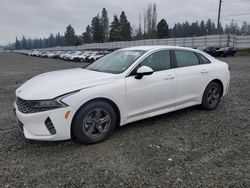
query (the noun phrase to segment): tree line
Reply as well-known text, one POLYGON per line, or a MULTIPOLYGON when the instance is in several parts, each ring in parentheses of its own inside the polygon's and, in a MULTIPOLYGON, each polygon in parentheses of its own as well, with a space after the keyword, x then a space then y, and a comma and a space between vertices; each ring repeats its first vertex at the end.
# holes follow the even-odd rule
POLYGON ((119 41, 125 41, 147 39, 177 38, 182 37, 202 36, 206 35, 225 34, 250 35, 250 24, 244 22, 241 27, 235 22, 232 20, 230 24, 224 27, 220 25, 218 31, 213 20, 209 19, 206 21, 203 20, 199 22, 198 21, 191 23, 187 21, 182 23, 176 23, 171 29, 166 20, 162 19, 157 23, 157 11, 156 4, 149 4, 144 10, 143 16, 139 15, 139 24, 138 28, 132 28, 131 24, 126 15, 125 11, 122 11, 120 15, 114 15, 110 24, 108 14, 105 8, 102 9, 101 14, 97 14, 81 35, 77 35, 71 25, 67 25, 64 35, 59 33, 55 34, 51 34, 48 38, 31 39, 23 36, 20 40, 16 37, 15 43, 11 45, 15 50, 24 49, 31 49, 46 48, 58 46, 75 46, 83 44, 108 42, 119 41))

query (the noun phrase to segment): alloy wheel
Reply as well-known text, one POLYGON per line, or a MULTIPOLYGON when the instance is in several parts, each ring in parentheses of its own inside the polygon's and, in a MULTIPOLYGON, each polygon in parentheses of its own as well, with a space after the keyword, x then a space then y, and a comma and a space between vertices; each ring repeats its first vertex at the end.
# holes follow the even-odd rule
POLYGON ((218 88, 216 87, 212 87, 209 91, 207 97, 207 101, 210 106, 213 107, 217 105, 219 101, 220 97, 220 93, 218 88))
POLYGON ((85 133, 87 135, 92 138, 95 138, 103 136, 108 130, 109 129, 111 120, 110 115, 105 109, 101 108, 96 108, 92 110, 85 116, 85 117, 83 121, 83 130, 85 133))

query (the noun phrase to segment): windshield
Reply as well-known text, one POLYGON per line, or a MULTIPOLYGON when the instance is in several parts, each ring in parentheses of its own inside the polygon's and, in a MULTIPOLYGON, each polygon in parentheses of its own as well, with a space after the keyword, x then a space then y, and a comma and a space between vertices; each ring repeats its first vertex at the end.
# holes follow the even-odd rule
POLYGON ((96 61, 85 69, 97 71, 101 72, 114 73, 116 74, 121 73, 127 69, 130 65, 144 53, 145 53, 145 51, 139 50, 119 50, 107 55, 100 59, 96 61))

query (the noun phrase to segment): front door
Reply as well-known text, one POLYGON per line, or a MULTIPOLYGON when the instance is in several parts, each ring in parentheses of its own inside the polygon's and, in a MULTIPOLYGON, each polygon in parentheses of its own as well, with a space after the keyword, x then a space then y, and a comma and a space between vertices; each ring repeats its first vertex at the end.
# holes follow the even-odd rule
POLYGON ((154 71, 152 75, 144 76, 140 79, 136 79, 133 74, 126 78, 127 103, 127 112, 128 118, 134 118, 154 112, 162 110, 169 107, 175 103, 176 79, 175 70, 171 69, 170 62, 170 53, 168 50, 166 50, 155 52, 147 57, 141 62, 137 68, 140 66, 146 66, 151 67, 154 71))

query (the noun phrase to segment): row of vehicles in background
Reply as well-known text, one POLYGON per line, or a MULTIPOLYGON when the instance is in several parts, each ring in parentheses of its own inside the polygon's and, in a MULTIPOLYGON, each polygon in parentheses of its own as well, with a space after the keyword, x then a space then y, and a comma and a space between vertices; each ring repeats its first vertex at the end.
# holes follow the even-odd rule
MULTIPOLYGON (((53 58, 62 59, 67 61, 82 62, 93 62, 110 53, 115 50, 97 51, 92 51, 88 50, 84 51, 45 51, 33 50, 29 50, 31 51, 23 51, 22 53, 27 55, 39 57, 49 58, 53 58)), ((195 49, 197 49, 205 52, 215 57, 220 57, 235 56, 236 52, 236 49, 232 47, 225 47, 221 48, 217 47, 199 47, 195 49)))
POLYGON ((212 56, 216 57, 220 57, 235 56, 236 52, 237 52, 235 48, 231 47, 225 47, 221 48, 217 47, 198 47, 197 49, 205 52, 211 55, 212 56))
POLYGON ((111 50, 103 51, 43 51, 34 50, 30 51, 26 51, 22 53, 31 56, 33 56, 47 58, 51 58, 62 59, 67 61, 82 62, 93 62, 108 54, 108 53, 112 52, 111 50))

